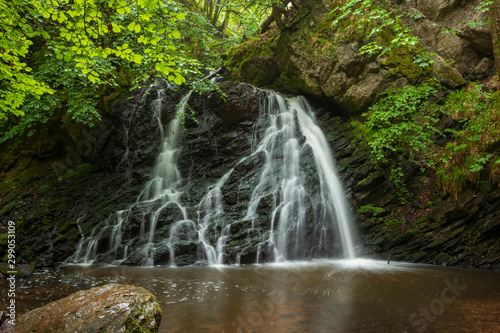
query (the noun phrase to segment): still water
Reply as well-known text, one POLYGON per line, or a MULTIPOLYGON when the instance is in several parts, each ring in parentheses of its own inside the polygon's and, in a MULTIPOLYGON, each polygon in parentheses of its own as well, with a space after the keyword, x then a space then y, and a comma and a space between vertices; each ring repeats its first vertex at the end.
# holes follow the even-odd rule
POLYGON ((112 282, 137 285, 147 288, 159 298, 163 312, 160 332, 500 332, 500 272, 495 272, 398 263, 358 259, 354 260, 325 260, 264 265, 203 267, 169 267, 77 266, 65 266, 58 272, 43 272, 25 280, 18 280, 17 310, 21 313, 79 290, 112 282))

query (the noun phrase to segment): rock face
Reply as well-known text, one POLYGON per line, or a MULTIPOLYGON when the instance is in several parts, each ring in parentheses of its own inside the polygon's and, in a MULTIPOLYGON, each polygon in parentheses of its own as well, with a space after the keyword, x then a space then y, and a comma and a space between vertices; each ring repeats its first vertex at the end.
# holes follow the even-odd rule
MULTIPOLYGON (((432 180, 423 175, 408 161, 404 161, 406 182, 414 197, 408 205, 400 205, 387 171, 377 166, 360 134, 358 116, 374 103, 387 88, 419 83, 430 77, 436 77, 448 88, 457 88, 472 80, 484 80, 492 74, 491 37, 487 27, 471 27, 466 23, 483 19, 485 15, 473 10, 481 1, 397 1, 404 25, 413 29, 420 38, 422 50, 436 52, 431 68, 421 68, 404 49, 380 58, 359 55, 359 50, 366 41, 361 33, 349 35, 332 27, 331 1, 312 0, 304 2, 283 33, 274 30, 243 43, 230 53, 228 63, 233 78, 285 92, 305 94, 317 107, 316 119, 327 137, 338 164, 341 178, 357 214, 356 228, 365 247, 360 251, 367 255, 385 257, 392 253, 395 260, 500 268, 498 203, 499 191, 495 184, 483 183, 482 188, 470 187, 457 198, 442 195, 435 190, 432 180)), ((55 120, 15 150, 13 142, 0 146, 0 175, 5 181, 0 184, 0 226, 6 226, 9 220, 16 221, 18 263, 37 266, 53 266, 74 254, 81 239, 115 222, 119 214, 135 203, 146 181, 151 178, 159 149, 158 120, 152 115, 151 106, 160 94, 164 94, 160 123, 165 124, 176 115, 176 105, 187 90, 171 90, 167 83, 158 84, 116 99, 103 114, 104 121, 98 127, 90 129, 55 120)), ((256 246, 270 227, 263 222, 258 230, 248 221, 242 221, 254 185, 258 180, 262 159, 256 156, 236 166, 241 157, 248 156, 254 142, 253 132, 264 92, 249 84, 228 81, 220 84, 225 97, 190 96, 189 107, 196 113, 197 123, 188 117, 180 134, 183 147, 179 154, 179 170, 182 177, 182 202, 190 219, 196 222, 199 203, 209 188, 233 167, 236 167, 222 189, 227 223, 232 223, 227 245, 225 263, 254 262, 258 253, 265 259, 271 257, 256 246)), ((172 248, 165 244, 155 249, 154 262, 161 265, 170 264, 173 250, 176 265, 193 264, 201 258, 201 251, 196 230, 179 228, 178 233, 182 239, 172 248)), ((137 206, 127 217, 121 237, 124 245, 145 231, 144 223, 152 218, 137 206)), ((127 245, 117 246, 113 253, 108 251, 114 231, 109 228, 99 236, 95 246, 97 262, 110 262, 127 251, 127 245)), ((182 218, 179 211, 169 207, 162 211, 154 236, 155 243, 171 238, 171 226, 182 218)), ((208 241, 214 245, 221 226, 214 224, 208 228, 208 241)), ((122 264, 135 265, 147 264, 138 256, 130 256, 122 264)), ((258 207, 263 216, 269 212, 269 204, 264 197, 258 207)), ((5 231, 0 237, 0 244, 8 245, 5 231)), ((0 257, 5 256, 7 246, 1 246, 0 257)))
POLYGON ((404 205, 400 204, 395 190, 389 181, 388 171, 382 169, 374 162, 370 152, 356 133, 355 122, 350 122, 341 117, 334 117, 325 112, 320 112, 317 119, 323 129, 330 133, 331 144, 346 188, 356 210, 358 232, 364 245, 363 254, 367 256, 386 259, 391 255, 392 260, 429 263, 443 265, 457 265, 500 270, 500 189, 497 184, 487 181, 476 187, 469 187, 460 193, 457 197, 441 194, 429 176, 420 174, 416 168, 408 162, 404 163, 406 169, 405 178, 409 191, 413 196, 409 203, 404 205))
MULTIPOLYGON (((112 125, 110 130, 94 129, 82 138, 92 143, 93 153, 81 157, 80 164, 58 174, 51 168, 54 162, 64 163, 78 151, 78 141, 51 159, 32 154, 3 155, 2 174, 7 183, 2 184, 1 221, 16 220, 18 262, 32 262, 36 266, 52 266, 74 254, 82 235, 89 236, 99 223, 108 221, 135 202, 145 183, 149 179, 159 148, 158 125, 147 106, 157 97, 158 89, 154 88, 147 94, 135 93, 135 98, 129 99, 125 96, 114 103, 108 112, 112 125)), ((401 207, 386 170, 381 170, 374 162, 358 131, 356 121, 340 115, 339 109, 317 103, 316 120, 324 132, 334 154, 343 184, 356 212, 356 229, 364 248, 358 250, 366 255, 387 257, 391 251, 394 260, 465 265, 499 269, 498 210, 499 189, 492 184, 481 189, 470 188, 458 199, 440 196, 433 187, 431 180, 418 176, 414 167, 408 164, 406 180, 415 196, 410 204, 401 207)), ((199 202, 209 188, 243 157, 248 155, 254 141, 253 130, 263 91, 245 83, 223 82, 220 87, 227 97, 214 96, 210 99, 192 94, 189 104, 200 122, 186 121, 186 132, 182 132, 183 148, 179 157, 179 169, 183 179, 181 200, 192 220, 197 218, 199 202)), ((241 221, 247 209, 253 186, 259 179, 258 171, 263 161, 257 156, 236 167, 222 189, 227 222, 232 223, 227 245, 225 263, 234 263, 239 256, 241 263, 254 263, 259 250, 257 246, 269 226, 263 222, 258 230, 252 228, 251 221, 241 221)), ((175 249, 175 265, 193 264, 199 260, 201 251, 197 233, 187 230, 183 235, 184 241, 177 243, 175 249)), ((180 217, 167 210, 160 217, 154 240, 169 239, 172 223, 180 217)), ((165 98, 162 122, 167 123, 175 113, 175 106, 185 92, 170 91, 165 98)), ((143 215, 134 211, 124 227, 123 240, 140 232, 143 215)), ((154 259, 156 265, 170 264, 170 248, 157 248, 154 259)), ((110 244, 111 232, 102 236, 97 245, 97 253, 103 253, 110 244)), ((258 208, 264 216, 270 212, 264 197, 258 208)), ((216 238, 210 236, 221 232, 213 225, 207 239, 215 245, 216 238)), ((124 264, 142 265, 141 258, 130 257, 124 264)), ((101 255, 96 261, 110 262, 112 258, 101 255)), ((82 131, 75 131, 74 138, 82 137, 82 131)), ((270 254, 260 253, 262 261, 270 254)))
POLYGON ((331 26, 336 15, 331 11, 339 2, 314 0, 305 2, 281 33, 274 31, 242 44, 230 52, 227 64, 232 71, 231 75, 234 79, 286 92, 300 94, 338 106, 351 115, 359 115, 378 100, 381 93, 389 88, 418 83, 427 78, 436 77, 447 87, 454 88, 463 86, 467 79, 475 80, 487 77, 492 72, 492 44, 488 26, 472 27, 466 23, 482 21, 486 16, 474 9, 481 1, 398 1, 399 5, 393 7, 392 11, 399 11, 404 25, 412 29, 421 41, 421 51, 433 53, 431 68, 420 67, 414 60, 414 55, 403 49, 388 53, 380 58, 360 54, 360 48, 368 43, 369 26, 367 31, 353 31, 349 33, 331 26))
MULTIPOLYGON (((160 138, 157 121, 153 115, 150 106, 157 97, 160 90, 168 91, 163 100, 162 121, 165 125, 176 113, 176 105, 187 91, 173 91, 166 85, 160 84, 147 92, 138 90, 130 96, 123 96, 110 105, 101 125, 94 129, 73 128, 70 135, 67 130, 53 125, 58 137, 69 137, 66 141, 57 143, 61 148, 50 156, 42 156, 33 151, 28 151, 29 147, 38 146, 39 140, 47 140, 44 136, 27 139, 17 154, 7 154, 12 146, 2 145, 3 150, 0 171, 6 182, 2 184, 2 199, 0 203, 0 224, 6 227, 9 220, 16 221, 16 232, 20 236, 17 245, 18 263, 33 263, 36 267, 52 266, 74 254, 82 235, 90 235, 98 224, 115 216, 115 212, 125 209, 135 202, 145 183, 151 176, 159 150, 160 138), (87 152, 82 147, 89 147, 87 152)), ((210 99, 196 95, 191 96, 190 105, 196 114, 200 124, 186 118, 186 132, 180 132, 184 147, 179 158, 179 167, 183 180, 184 195, 182 200, 188 208, 189 217, 196 219, 196 206, 210 184, 214 184, 227 170, 228 166, 248 152, 252 139, 251 135, 253 122, 258 115, 261 91, 248 84, 228 82, 220 85, 227 98, 216 96, 210 99)), ((179 245, 176 249, 177 265, 192 264, 199 258, 195 234, 191 240, 179 245)), ((156 239, 168 239, 171 224, 179 217, 165 212, 157 229, 156 239)), ((143 217, 139 210, 132 218, 124 233, 135 234, 139 232, 143 217)), ((169 264, 169 254, 167 250, 157 252, 157 264, 169 264)), ((110 233, 102 237, 97 247, 99 252, 108 245, 110 233)), ((126 264, 137 265, 140 261, 131 258, 126 264)), ((0 239, 7 245, 6 232, 0 239)), ((0 251, 6 250, 8 246, 2 246, 0 251)))
POLYGON ((151 332, 158 332, 161 319, 161 310, 156 297, 142 287, 114 284, 108 284, 103 286, 81 291, 74 294, 31 311, 23 315, 17 320, 17 324, 12 328, 12 332, 26 333, 35 331, 40 333, 57 332, 63 333, 86 332, 135 332, 139 333, 151 332))

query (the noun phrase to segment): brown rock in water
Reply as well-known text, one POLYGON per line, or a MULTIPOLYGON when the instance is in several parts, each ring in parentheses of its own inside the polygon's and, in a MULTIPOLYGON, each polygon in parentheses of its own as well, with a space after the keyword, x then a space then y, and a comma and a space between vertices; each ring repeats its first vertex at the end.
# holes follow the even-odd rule
POLYGON ((89 332, 134 332, 147 333, 158 332, 161 319, 161 309, 156 297, 144 288, 130 285, 108 284, 102 286, 80 291, 67 297, 33 310, 19 317, 11 332, 17 333, 35 332, 39 333, 52 332, 89 332))

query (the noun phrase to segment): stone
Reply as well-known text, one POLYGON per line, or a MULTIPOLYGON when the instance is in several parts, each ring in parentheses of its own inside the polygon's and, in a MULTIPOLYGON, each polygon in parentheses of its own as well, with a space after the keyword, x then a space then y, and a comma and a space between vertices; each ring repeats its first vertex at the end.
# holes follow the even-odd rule
POLYGON ((58 332, 62 333, 87 332, 134 332, 149 333, 158 332, 161 319, 161 311, 159 303, 155 296, 144 288, 130 285, 122 285, 113 283, 93 288, 89 290, 83 290, 64 298, 33 310, 19 317, 16 324, 10 332, 17 333, 35 332, 39 333, 58 332))
POLYGON ((34 270, 34 265, 23 264, 19 264, 15 266, 16 267, 12 269, 6 264, 8 263, 0 263, 0 278, 4 278, 2 277, 7 276, 13 275, 17 277, 27 277, 31 276, 34 270), (14 272, 16 273, 11 273, 14 272))
POLYGON ((445 62, 443 58, 436 54, 433 58, 435 62, 430 65, 433 71, 434 77, 440 81, 441 83, 450 88, 456 89, 466 85, 466 82, 462 76, 457 69, 449 65, 445 62))
POLYGON ((462 1, 460 0, 419 0, 418 3, 418 7, 422 12, 424 14, 428 17, 436 20, 443 17, 447 14, 456 6, 462 1))
POLYGON ((355 85, 352 86, 348 89, 340 100, 340 105, 347 109, 353 114, 359 114, 367 109, 370 105, 374 104, 379 94, 383 92, 383 87, 382 83, 385 79, 377 74, 369 74, 365 79, 355 85))
POLYGON ((479 63, 475 66, 474 67, 471 72, 472 75, 478 75, 480 76, 488 73, 494 64, 492 60, 486 57, 482 58, 479 63))

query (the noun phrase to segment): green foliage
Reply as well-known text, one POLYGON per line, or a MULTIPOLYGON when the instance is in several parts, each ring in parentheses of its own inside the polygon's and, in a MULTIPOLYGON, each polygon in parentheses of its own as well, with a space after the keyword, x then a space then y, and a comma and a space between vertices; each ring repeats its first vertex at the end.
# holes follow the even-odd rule
POLYGON ((336 7, 333 11, 337 18, 332 23, 333 26, 340 26, 342 21, 347 21, 343 28, 347 31, 357 30, 364 32, 367 43, 360 50, 360 54, 364 54, 381 56, 393 50, 404 47, 411 51, 414 51, 419 42, 418 38, 412 35, 412 30, 403 26, 401 20, 402 15, 398 15, 396 8, 388 5, 386 1, 362 0, 350 0, 336 7))
POLYGON ((391 226, 394 227, 399 227, 404 224, 404 219, 401 217, 396 217, 391 215, 390 217, 385 220, 385 225, 389 227, 391 226))
POLYGON ((433 145, 432 136, 437 130, 435 126, 439 118, 440 109, 429 103, 428 99, 437 93, 439 85, 436 81, 430 80, 417 87, 394 88, 387 90, 382 98, 363 115, 368 117, 366 124, 368 130, 371 134, 371 138, 368 144, 371 148, 375 157, 380 164, 388 166, 390 170, 390 179, 394 183, 401 201, 404 202, 410 197, 403 180, 404 174, 399 155, 407 155, 412 161, 416 161, 423 167, 432 167, 434 162, 432 156, 436 153, 433 145))
MULTIPOLYGON (((59 0, 42 1, 32 0, 15 0, 11 10, 0 14, 0 39, 3 50, 0 54, 0 86, 3 90, 0 94, 0 143, 8 139, 18 137, 24 133, 29 135, 55 115, 60 117, 67 113, 66 119, 92 125, 100 120, 99 109, 118 94, 136 88, 147 76, 162 77, 178 85, 188 82, 200 93, 217 90, 216 85, 209 81, 193 86, 192 82, 198 82, 203 76, 197 68, 215 68, 221 66, 221 60, 214 48, 226 48, 227 42, 218 42, 218 32, 203 15, 189 11, 178 3, 168 1, 146 0, 109 1, 59 0)), ((7 8, 6 0, 0 0, 0 6, 7 8)))
POLYGON ((446 192, 456 196, 467 182, 476 183, 480 181, 483 171, 491 164, 491 176, 494 180, 497 176, 496 165, 498 161, 494 162, 495 150, 500 141, 500 92, 486 91, 482 85, 475 83, 471 83, 465 88, 451 93, 444 107, 446 114, 463 124, 462 128, 458 130, 450 129, 446 131, 453 135, 453 140, 444 147, 438 156, 436 173, 439 186, 446 192))
POLYGON ((375 131, 369 145, 372 148, 377 160, 383 163, 387 163, 394 160, 394 157, 403 152, 409 152, 410 156, 424 156, 430 153, 432 141, 431 136, 437 130, 434 126, 438 120, 437 115, 437 109, 429 104, 427 99, 436 93, 439 85, 436 81, 430 80, 420 86, 416 87, 393 88, 386 91, 383 98, 377 103, 370 108, 369 112, 363 115, 368 117, 366 124, 368 130, 375 131))
POLYGON ((181 36, 175 25, 177 21, 184 18, 186 14, 176 12, 175 7, 165 1, 147 0, 112 0, 105 2, 89 0, 10 0, 0 0, 0 27, 0 40, 2 47, 0 67, 0 81, 4 88, 0 98, 0 118, 6 118, 7 114, 23 115, 21 108, 27 94, 38 98, 45 93, 55 93, 45 82, 36 79, 31 73, 33 68, 28 65, 29 48, 36 42, 44 44, 51 56, 59 60, 70 62, 91 82, 100 82, 103 72, 103 59, 111 58, 116 62, 147 65, 177 84, 182 84, 185 80, 179 68, 175 68, 177 56, 171 52, 177 49, 173 42, 181 36))
POLYGON ((389 168, 391 180, 394 184, 403 203, 411 196, 403 181, 404 174, 401 162, 401 155, 418 165, 423 169, 435 174, 437 185, 446 193, 450 193, 456 196, 467 183, 475 184, 488 177, 493 180, 500 180, 500 159, 496 150, 500 142, 500 92, 486 90, 482 85, 476 83, 470 84, 465 88, 451 93, 444 105, 431 104, 428 99, 435 95, 439 87, 435 81, 428 81, 420 86, 388 90, 385 96, 364 115, 368 117, 366 124, 369 133, 366 137, 375 157, 380 164, 389 168), (439 129, 437 123, 443 117, 453 118, 460 126, 443 130, 439 129), (449 135, 450 141, 441 148, 431 138, 436 133, 449 135))
MULTIPOLYGON (((495 2, 492 0, 482 0, 479 5, 475 7, 476 10, 481 13, 487 12, 490 8, 495 2)), ((484 19, 486 20, 468 22, 467 25, 473 28, 484 26, 490 24, 489 19, 484 19)))

